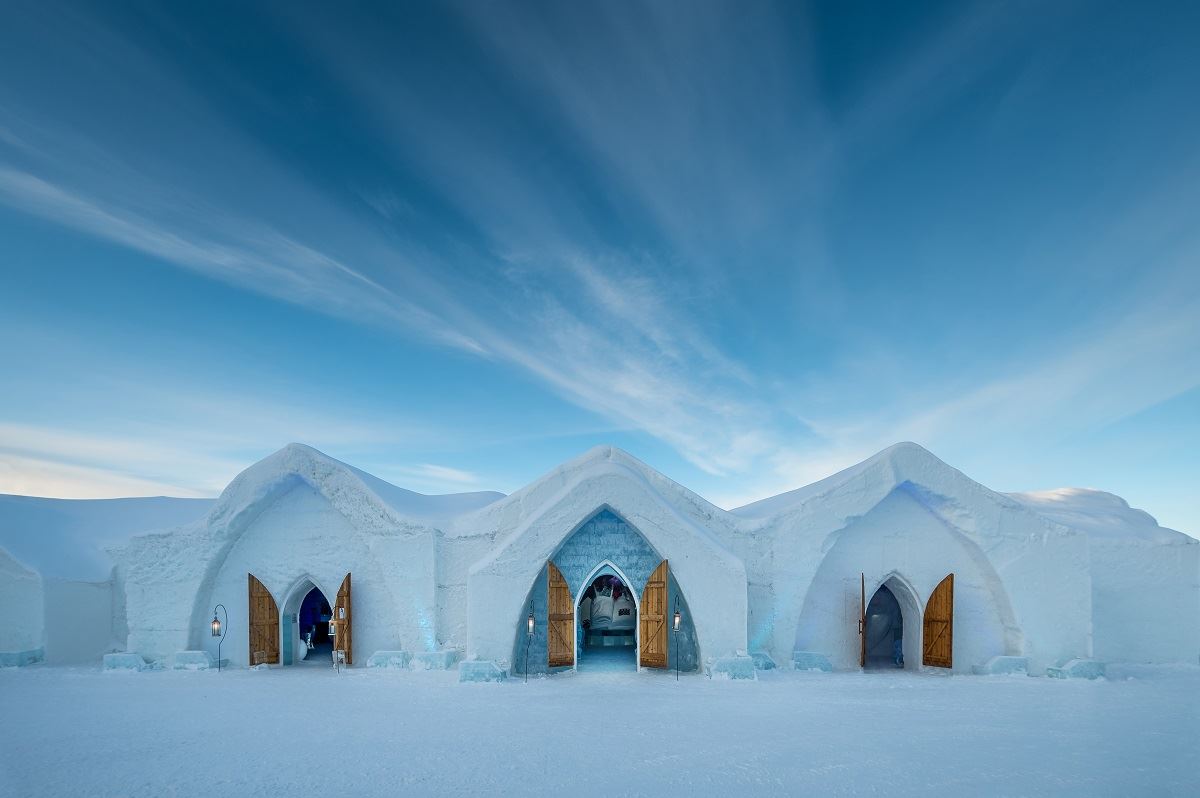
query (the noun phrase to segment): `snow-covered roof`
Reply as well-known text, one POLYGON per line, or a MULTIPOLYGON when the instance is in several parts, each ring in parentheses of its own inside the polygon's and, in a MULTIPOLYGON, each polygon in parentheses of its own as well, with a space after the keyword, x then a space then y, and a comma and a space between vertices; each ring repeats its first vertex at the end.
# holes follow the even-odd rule
POLYGON ((493 491, 484 491, 429 495, 402 488, 352 466, 347 466, 370 489, 400 515, 416 519, 438 521, 453 518, 489 505, 505 497, 504 493, 493 491))
POLYGON ((713 521, 730 526, 737 521, 725 511, 626 452, 614 446, 596 446, 581 455, 556 467, 519 490, 489 505, 455 519, 452 529, 468 534, 501 529, 513 530, 521 527, 521 520, 536 514, 539 508, 557 500, 585 480, 608 473, 619 473, 643 483, 649 491, 692 521, 707 526, 713 521))
POLYGON ((282 489, 288 488, 299 477, 324 495, 341 512, 364 529, 422 525, 448 519, 493 503, 505 495, 497 492, 478 492, 429 496, 401 488, 342 462, 304 444, 292 443, 245 469, 224 490, 209 514, 209 526, 218 526, 238 516, 255 515, 282 489))
POLYGON ((972 480, 915 443, 904 442, 893 445, 859 463, 812 484, 731 510, 733 516, 765 526, 785 516, 838 506, 839 514, 848 518, 864 514, 886 493, 908 484, 970 507, 975 500, 984 499, 993 504, 1010 504, 1033 512, 1052 523, 1087 535, 1091 538, 1137 540, 1160 544, 1197 543, 1195 539, 1176 531, 1162 527, 1147 513, 1130 507, 1126 501, 1110 493, 1086 489, 1068 488, 1037 492, 1004 494, 992 490, 972 480))
POLYGON ((1195 539, 1178 531, 1160 526, 1155 518, 1146 512, 1132 507, 1121 497, 1104 491, 1082 488, 1060 488, 1052 490, 1007 494, 1012 498, 1052 521, 1086 532, 1091 538, 1117 540, 1137 539, 1163 545, 1197 543, 1195 539))
POLYGON ((261 503, 290 481, 301 477, 333 496, 341 497, 343 505, 353 511, 385 515, 394 522, 420 525, 439 522, 493 503, 505 494, 490 491, 442 495, 427 495, 403 489, 326 455, 309 446, 293 443, 252 465, 236 477, 218 499, 191 499, 164 497, 79 500, 0 495, 0 545, 16 558, 46 576, 83 580, 107 580, 114 563, 106 549, 122 546, 135 536, 177 528, 204 518, 227 519, 261 508, 261 503))
POLYGON ((769 521, 832 501, 844 504, 847 516, 864 514, 888 493, 907 483, 950 496, 961 493, 973 493, 1005 502, 1002 496, 973 481, 919 445, 911 442, 901 442, 888 447, 863 461, 807 486, 754 502, 730 511, 733 515, 746 520, 769 521))
POLYGON ((104 550, 108 546, 121 543, 138 534, 177 526, 203 517, 213 504, 213 499, 150 497, 78 500, 9 495, 0 495, 0 546, 6 549, 16 558, 45 576, 88 581, 102 581, 109 577, 114 563, 104 550))
POLYGON ((1074 488, 1028 493, 1000 494, 977 484, 915 443, 896 444, 821 481, 726 512, 617 447, 599 446, 555 468, 510 496, 490 491, 431 496, 404 489, 299 443, 290 444, 240 473, 217 500, 161 497, 79 500, 0 495, 0 547, 44 576, 88 580, 106 580, 114 563, 105 549, 123 544, 136 535, 175 528, 208 516, 209 525, 252 516, 293 479, 305 479, 365 526, 434 526, 453 536, 518 530, 537 508, 559 498, 585 478, 614 470, 637 479, 700 530, 752 532, 772 528, 780 518, 818 510, 847 518, 865 513, 888 492, 909 483, 969 506, 979 499, 1031 511, 1049 521, 1097 538, 1137 540, 1161 544, 1195 543, 1188 535, 1159 526, 1153 517, 1107 492, 1074 488))

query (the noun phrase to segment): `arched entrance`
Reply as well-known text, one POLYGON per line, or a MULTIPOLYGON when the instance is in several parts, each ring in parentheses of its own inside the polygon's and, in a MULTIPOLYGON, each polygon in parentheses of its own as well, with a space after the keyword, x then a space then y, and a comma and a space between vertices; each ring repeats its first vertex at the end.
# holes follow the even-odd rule
POLYGON ((695 622, 678 583, 667 562, 630 523, 605 508, 578 527, 551 556, 540 571, 525 598, 517 626, 511 661, 514 674, 541 673, 570 669, 589 670, 640 670, 648 668, 680 669, 683 673, 699 669, 699 648, 695 622), (674 611, 681 612, 678 632, 672 622, 674 611))
POLYGON ((333 603, 311 577, 303 577, 289 592, 285 600, 281 625, 281 647, 284 653, 283 665, 302 664, 308 665, 315 664, 329 665, 332 661, 334 639, 329 635, 333 603))
POLYGON ((864 604, 863 621, 861 667, 871 670, 919 669, 921 662, 921 623, 922 615, 919 601, 911 587, 896 574, 892 574, 880 583, 864 604))
POLYGON ((630 581, 614 563, 606 561, 594 569, 583 582, 575 601, 575 612, 576 668, 585 671, 605 671, 636 670, 639 666, 639 598, 630 585, 630 581))

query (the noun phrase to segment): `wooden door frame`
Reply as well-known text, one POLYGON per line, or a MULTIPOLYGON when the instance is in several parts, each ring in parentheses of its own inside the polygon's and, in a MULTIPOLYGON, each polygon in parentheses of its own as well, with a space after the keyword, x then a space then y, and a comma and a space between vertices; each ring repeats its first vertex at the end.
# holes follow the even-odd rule
MULTIPOLYGON (((610 560, 606 559, 594 568, 582 582, 574 598, 573 629, 574 640, 578 641, 579 613, 579 606, 584 594, 593 581, 606 566, 612 569, 632 595, 637 616, 634 628, 635 634, 635 653, 636 671, 643 669, 640 663, 640 621, 641 615, 640 596, 623 570, 610 560)), ((572 670, 577 670, 579 655, 579 646, 577 642, 574 648, 572 670)))

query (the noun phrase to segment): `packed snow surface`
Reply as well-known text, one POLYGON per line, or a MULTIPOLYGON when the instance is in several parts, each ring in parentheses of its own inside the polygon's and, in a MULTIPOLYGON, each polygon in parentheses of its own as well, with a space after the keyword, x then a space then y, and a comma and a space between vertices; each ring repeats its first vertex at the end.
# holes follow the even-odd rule
POLYGON ((315 665, 265 671, 107 673, 41 667, 0 672, 6 717, 19 721, 0 725, 0 796, 453 795, 853 795, 1192 796, 1200 794, 1200 668, 1110 669, 1111 680, 1065 681, 1020 676, 954 677, 896 672, 823 674, 771 671, 750 684, 660 673, 581 673, 497 684, 460 685, 453 672, 347 671, 315 665))

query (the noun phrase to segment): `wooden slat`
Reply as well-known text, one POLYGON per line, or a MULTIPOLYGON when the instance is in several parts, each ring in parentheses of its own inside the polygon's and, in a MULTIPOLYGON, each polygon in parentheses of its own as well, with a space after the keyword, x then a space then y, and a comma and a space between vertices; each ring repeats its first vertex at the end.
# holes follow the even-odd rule
POLYGON ((951 668, 953 661, 953 597, 954 575, 951 573, 940 583, 930 596, 925 609, 923 625, 923 664, 927 666, 951 668))
POLYGON ((353 634, 351 604, 351 574, 347 573, 338 591, 336 601, 332 609, 332 617, 336 624, 337 633, 334 639, 334 651, 345 651, 345 664, 353 665, 353 634))
POLYGON ((569 666, 574 665, 574 645, 575 641, 574 624, 574 602, 568 585, 558 568, 552 562, 548 562, 548 665, 552 667, 569 666))
POLYGON ((280 633, 279 612, 274 598, 261 582, 252 574, 248 574, 249 638, 250 665, 267 664, 280 664, 280 633))
POLYGON ((668 660, 668 644, 667 623, 668 607, 667 602, 668 562, 664 559, 652 573, 642 593, 639 620, 640 654, 640 663, 642 667, 666 668, 668 660))

